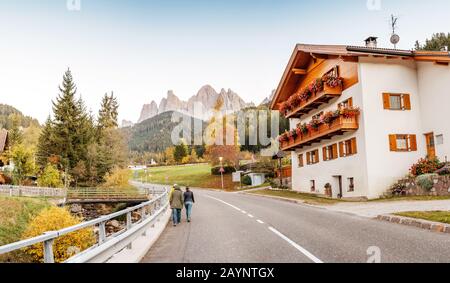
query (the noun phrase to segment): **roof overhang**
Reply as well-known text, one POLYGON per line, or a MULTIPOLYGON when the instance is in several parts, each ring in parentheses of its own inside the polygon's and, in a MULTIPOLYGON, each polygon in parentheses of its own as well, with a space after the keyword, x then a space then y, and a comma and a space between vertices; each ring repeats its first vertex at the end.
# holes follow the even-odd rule
POLYGON ((339 45, 321 45, 297 44, 294 49, 274 96, 270 106, 272 110, 279 110, 279 100, 285 100, 295 92, 300 81, 307 72, 306 70, 311 60, 318 59, 323 59, 340 58, 345 61, 358 61, 358 57, 381 57, 391 59, 403 59, 419 61, 432 62, 448 65, 450 62, 450 52, 421 51, 403 50, 379 48, 339 45))

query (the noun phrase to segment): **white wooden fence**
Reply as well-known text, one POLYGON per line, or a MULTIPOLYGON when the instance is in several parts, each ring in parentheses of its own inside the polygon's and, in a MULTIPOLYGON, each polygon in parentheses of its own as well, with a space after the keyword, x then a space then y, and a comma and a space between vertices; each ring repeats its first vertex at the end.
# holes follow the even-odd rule
POLYGON ((38 197, 61 198, 65 198, 67 193, 66 189, 48 188, 30 187, 22 186, 18 186, 0 185, 0 196, 21 197, 38 197))

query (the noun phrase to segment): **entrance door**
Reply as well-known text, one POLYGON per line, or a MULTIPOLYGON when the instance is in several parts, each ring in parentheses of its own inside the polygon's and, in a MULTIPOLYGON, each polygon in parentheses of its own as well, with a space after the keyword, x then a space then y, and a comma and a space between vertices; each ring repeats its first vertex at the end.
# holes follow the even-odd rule
POLYGON ((342 176, 334 176, 337 189, 335 193, 335 190, 333 190, 333 197, 341 198, 343 197, 342 176))
POLYGON ((426 139, 427 153, 427 158, 432 159, 436 157, 435 142, 434 133, 428 133, 430 134, 425 134, 426 139))

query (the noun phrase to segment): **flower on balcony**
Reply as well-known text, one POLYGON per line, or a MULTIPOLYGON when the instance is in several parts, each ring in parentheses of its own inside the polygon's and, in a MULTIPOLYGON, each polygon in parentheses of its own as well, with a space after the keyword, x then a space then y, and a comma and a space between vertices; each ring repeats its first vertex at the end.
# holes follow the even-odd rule
POLYGON ((334 112, 329 111, 329 112, 324 113, 320 118, 321 122, 325 124, 329 124, 328 125, 332 123, 336 118, 334 115, 334 112))
POLYGON ((308 125, 310 130, 318 130, 320 126, 323 123, 318 119, 312 119, 308 125))
POLYGON ((281 142, 281 143, 289 141, 289 138, 287 130, 286 132, 279 137, 279 142, 281 142))
POLYGON ((343 85, 343 78, 333 75, 326 75, 322 77, 317 79, 316 79, 308 85, 302 90, 297 93, 293 94, 288 100, 283 103, 280 108, 280 112, 285 116, 291 111, 300 106, 301 103, 307 101, 314 95, 324 90, 325 85, 332 88, 335 88, 343 85))
POLYGON ((282 115, 285 116, 286 116, 288 109, 289 111, 288 106, 286 102, 282 102, 284 103, 281 103, 280 108, 279 110, 282 115))
POLYGON ((289 132, 289 136, 290 138, 295 140, 298 136, 297 131, 298 130, 294 129, 289 132))
POLYGON ((326 75, 322 77, 322 79, 323 83, 329 87, 334 88, 339 87, 337 86, 342 86, 343 82, 343 78, 333 75, 326 75))
POLYGON ((301 103, 301 99, 299 95, 298 94, 294 94, 288 99, 287 104, 290 110, 297 108, 300 104, 301 103))
POLYGON ((302 123, 304 124, 300 124, 297 126, 299 130, 300 130, 302 135, 305 135, 309 133, 308 127, 306 123, 302 123))
POLYGON ((341 115, 345 118, 351 118, 355 117, 360 114, 360 109, 356 107, 348 107, 340 109, 340 115, 341 115))

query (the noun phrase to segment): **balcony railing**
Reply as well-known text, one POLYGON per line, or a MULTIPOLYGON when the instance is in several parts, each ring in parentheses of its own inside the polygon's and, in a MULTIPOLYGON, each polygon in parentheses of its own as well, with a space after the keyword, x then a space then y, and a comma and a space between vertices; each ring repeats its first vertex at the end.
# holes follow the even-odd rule
POLYGON ((304 115, 308 114, 313 110, 319 108, 321 105, 329 103, 333 99, 341 96, 343 91, 342 87, 341 85, 333 88, 325 85, 323 90, 317 93, 313 93, 309 99, 301 101, 299 106, 294 109, 287 112, 286 114, 286 118, 300 118, 304 115))
POLYGON ((319 143, 325 140, 328 140, 335 136, 342 135, 347 132, 359 130, 359 123, 358 121, 359 115, 349 116, 341 115, 330 123, 324 123, 319 125, 317 129, 309 130, 306 134, 301 133, 294 137, 290 136, 288 140, 284 140, 280 141, 280 146, 281 150, 286 151, 291 151, 296 149, 300 149, 311 145, 315 143, 319 143))

